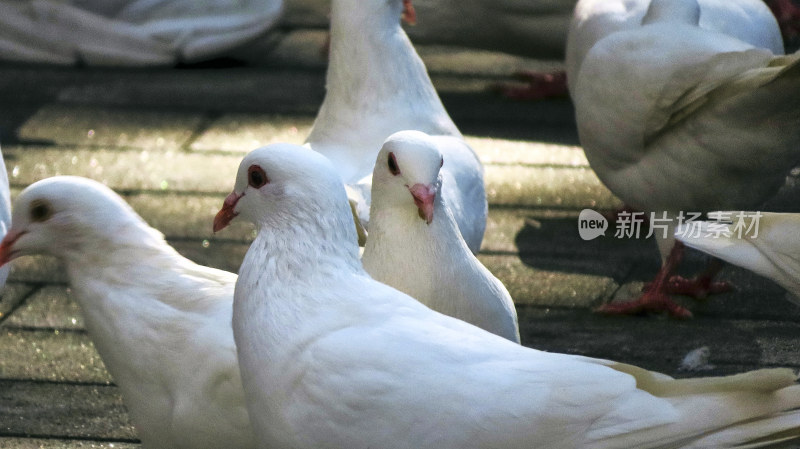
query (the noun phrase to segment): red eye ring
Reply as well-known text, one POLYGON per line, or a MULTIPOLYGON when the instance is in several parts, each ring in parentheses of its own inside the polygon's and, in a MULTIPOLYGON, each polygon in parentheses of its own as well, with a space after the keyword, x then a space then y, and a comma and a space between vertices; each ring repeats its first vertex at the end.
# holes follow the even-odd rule
POLYGON ((389 152, 388 157, 388 166, 391 174, 395 176, 399 175, 401 173, 394 154, 393 152, 389 152))
POLYGON ((256 165, 251 165, 248 169, 248 184, 252 187, 257 189, 262 187, 267 184, 269 180, 265 172, 260 166, 256 165))

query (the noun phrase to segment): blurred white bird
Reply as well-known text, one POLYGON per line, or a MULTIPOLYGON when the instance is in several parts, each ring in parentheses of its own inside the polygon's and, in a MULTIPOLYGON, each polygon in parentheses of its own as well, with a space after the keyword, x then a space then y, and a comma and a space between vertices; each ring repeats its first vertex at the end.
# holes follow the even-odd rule
MULTIPOLYGON (((2 153, 0 150, 0 240, 6 235, 11 225, 11 210, 10 189, 8 175, 2 153)), ((10 266, 2 266, 0 269, 0 292, 2 292, 9 274, 10 266)))
POLYGON ((64 262, 73 296, 81 308, 88 332, 107 369, 120 389, 131 419, 144 446, 151 449, 246 448, 256 447, 244 400, 231 326, 233 288, 236 280, 235 274, 197 265, 181 256, 164 241, 163 235, 149 226, 115 193, 100 183, 78 177, 53 177, 33 184, 20 193, 14 204, 13 225, 0 244, 0 265, 29 254, 50 254, 64 262))
POLYGON ((700 8, 696 0, 653 0, 639 28, 616 32, 598 41, 586 55, 575 83, 574 96, 579 135, 590 165, 607 187, 627 204, 639 210, 655 213, 660 229, 654 229, 664 264, 654 284, 639 300, 630 303, 605 305, 601 310, 610 313, 634 313, 665 310, 677 317, 690 317, 689 311, 676 305, 666 294, 666 290, 701 295, 721 289, 725 286, 710 284, 710 274, 694 282, 668 276, 680 258, 682 246, 673 247, 675 226, 690 213, 724 209, 752 209, 768 199, 784 184, 786 173, 800 161, 800 54, 775 57, 769 49, 757 48, 736 38, 699 27, 700 8))
POLYGON ((480 162, 463 149, 465 145, 460 139, 443 136, 430 136, 418 131, 401 131, 389 137, 378 155, 372 177, 371 232, 362 256, 363 267, 372 277, 409 295, 436 311, 458 318, 515 342, 520 342, 515 306, 503 283, 488 271, 472 253, 459 232, 455 216, 463 213, 464 195, 472 193, 486 199, 482 182, 465 180, 467 184, 476 185, 475 192, 443 188, 450 183, 460 184, 458 174, 477 176, 482 172, 480 162))
POLYGON ((520 346, 462 321, 431 310, 414 299, 369 277, 361 267, 346 194, 332 164, 319 154, 280 143, 251 152, 242 160, 233 190, 215 219, 215 227, 223 227, 238 215, 256 224, 259 232, 243 261, 234 297, 233 327, 248 407, 261 447, 336 448, 581 448, 731 447, 752 443, 754 447, 796 437, 800 418, 800 394, 793 371, 787 369, 761 370, 730 377, 679 380, 628 365, 583 357, 543 352, 520 346))
POLYGON ((210 58, 256 38, 277 23, 283 11, 283 0, 204 0, 84 0, 72 1, 50 0, 0 2, 0 59, 41 63, 64 64, 84 63, 90 65, 119 66, 139 66, 170 65, 180 62, 191 62, 210 58))
MULTIPOLYGON (((326 82, 327 93, 305 145, 328 157, 334 164, 347 187, 350 198, 357 202, 357 214, 368 231, 371 176, 376 156, 386 138, 395 132, 403 130, 419 130, 431 135, 463 137, 446 112, 432 84, 425 67, 400 24, 401 14, 413 21, 414 15, 410 0, 332 0, 330 58, 326 82)), ((458 224, 470 248, 476 253, 480 247, 486 218, 486 213, 458 219, 458 224)), ((479 213, 485 197, 466 209, 479 213)), ((474 189, 471 185, 453 185, 447 188, 474 189)), ((465 143, 463 149, 475 154, 465 143)), ((483 183, 482 176, 473 178, 483 183)))
POLYGON ((800 227, 800 214, 738 211, 715 212, 717 220, 697 222, 680 226, 676 230, 676 238, 688 246, 699 250, 774 280, 792 295, 790 299, 800 304, 800 243, 797 238, 800 227))

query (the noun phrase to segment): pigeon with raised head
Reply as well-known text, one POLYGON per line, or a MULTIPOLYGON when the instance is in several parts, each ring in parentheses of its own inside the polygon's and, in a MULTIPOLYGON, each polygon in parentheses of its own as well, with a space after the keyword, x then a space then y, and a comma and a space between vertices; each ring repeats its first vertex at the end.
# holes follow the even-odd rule
POLYGON ((692 316, 688 310, 675 304, 667 295, 670 291, 700 296, 727 288, 710 282, 710 274, 695 281, 668 277, 681 257, 682 247, 674 245, 674 227, 690 213, 727 209, 753 209, 771 197, 785 183, 785 176, 800 160, 800 54, 776 57, 769 49, 756 47, 739 39, 700 27, 701 8, 696 0, 653 0, 640 27, 619 31, 599 40, 586 55, 575 83, 574 97, 579 136, 589 163, 603 183, 626 204, 638 210, 654 213, 662 229, 654 229, 663 261, 661 272, 645 294, 635 302, 605 305, 600 310, 609 313, 635 313, 665 310, 677 317, 692 316))
POLYGON ((774 213, 766 212, 728 211, 714 213, 716 220, 687 223, 676 229, 675 237, 686 245, 752 271, 775 281, 789 292, 793 301, 800 303, 800 260, 797 256, 800 252, 800 243, 797 238, 800 227, 800 213, 774 213))
POLYGON ((729 377, 681 380, 611 361, 539 351, 522 346, 457 319, 435 312, 407 295, 373 279, 362 269, 346 193, 332 164, 318 153, 279 143, 251 152, 241 162, 233 189, 214 221, 219 230, 237 216, 256 224, 258 233, 243 261, 234 296, 233 327, 248 407, 261 447, 324 448, 358 449, 363 448, 623 448, 731 447, 752 443, 756 447, 796 437, 800 422, 800 387, 790 369, 761 370, 729 377))
MULTIPOLYGON (((456 224, 455 214, 461 214, 464 198, 453 193, 467 194, 458 189, 444 190, 446 184, 456 182, 453 166, 459 167, 458 148, 463 142, 452 137, 432 136, 416 131, 401 131, 389 137, 378 155, 372 178, 371 231, 362 256, 363 267, 372 277, 409 295, 436 311, 458 318, 515 342, 519 342, 519 331, 514 303, 505 286, 480 263, 467 246, 456 224)), ((463 171, 471 173, 476 169, 468 165, 463 171)), ((481 183, 480 191, 474 193, 485 197, 481 183)), ((476 159, 473 164, 481 165, 476 159)))
POLYGON ((46 254, 57 257, 64 263, 73 297, 80 306, 88 332, 107 369, 120 389, 129 414, 144 447, 153 449, 256 448, 245 405, 231 326, 233 288, 236 281, 234 274, 198 265, 181 256, 165 242, 163 235, 149 226, 111 189, 92 180, 75 177, 53 177, 34 183, 19 194, 14 203, 13 224, 0 245, 0 265, 25 255, 46 254))
MULTIPOLYGON (((332 0, 330 59, 326 79, 326 95, 305 145, 324 155, 333 162, 348 189, 349 197, 357 203, 357 215, 368 231, 371 177, 376 156, 386 138, 397 131, 416 130, 432 135, 463 137, 445 110, 432 84, 425 67, 400 24, 402 15, 413 21, 414 13, 410 0, 332 0)), ((459 227, 473 253, 479 250, 485 226, 486 214, 483 205, 485 198, 476 198, 475 204, 464 204, 471 215, 458 219, 459 227), (478 229, 480 232, 468 232, 467 228, 478 229)), ((472 189, 476 187, 461 179, 459 183, 446 188, 472 189)), ((465 175, 483 184, 482 169, 478 178, 473 172, 465 175)), ((474 151, 464 143, 461 149, 476 158, 474 151)))

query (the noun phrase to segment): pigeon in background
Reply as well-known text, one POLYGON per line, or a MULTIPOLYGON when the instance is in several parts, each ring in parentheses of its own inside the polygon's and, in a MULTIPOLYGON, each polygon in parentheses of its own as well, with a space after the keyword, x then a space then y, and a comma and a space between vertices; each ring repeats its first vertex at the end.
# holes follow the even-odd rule
MULTIPOLYGON (((0 150, 0 240, 6 235, 11 225, 11 210, 10 189, 8 175, 2 153, 0 150)), ((0 269, 0 292, 2 292, 9 274, 10 266, 2 266, 0 269)))
POLYGON ((84 64, 95 66, 126 66, 133 67, 173 65, 177 63, 196 62, 215 57, 260 36, 280 21, 284 5, 282 0, 76 0, 72 1, 50 0, 0 1, 0 60, 67 65, 84 64))
POLYGON ((25 255, 46 254, 59 258, 65 265, 73 297, 81 308, 89 335, 109 372, 120 389, 131 419, 144 446, 151 449, 203 449, 222 448, 247 449, 256 447, 245 405, 231 326, 233 288, 236 281, 234 274, 198 265, 181 256, 165 242, 162 234, 150 227, 113 191, 100 183, 84 178, 61 176, 36 182, 20 193, 14 204, 13 224, 0 245, 0 265, 25 255))
MULTIPOLYGON (((639 28, 651 2, 647 0, 579 0, 570 23, 566 46, 565 61, 569 90, 574 96, 575 86, 582 62, 593 45, 602 39, 618 31, 635 29, 639 28)), ((773 14, 762 0, 698 0, 700 11, 699 27, 706 30, 721 32, 757 47, 769 49, 774 55, 781 55, 785 52, 783 42, 778 24, 773 14)))
POLYGON ((658 276, 642 297, 633 302, 608 304, 599 309, 607 313, 638 313, 664 310, 677 317, 689 317, 692 313, 674 303, 667 293, 679 293, 701 296, 726 289, 724 285, 711 283, 712 272, 692 281, 669 276, 682 255, 682 245, 674 246, 674 227, 689 213, 725 209, 753 209, 768 199, 784 184, 786 175, 800 160, 800 54, 776 56, 768 49, 757 47, 723 33, 706 30, 698 25, 701 13, 697 0, 653 0, 639 28, 619 31, 598 41, 586 55, 575 83, 574 98, 579 137, 591 167, 607 187, 626 204, 638 210, 654 213, 660 228, 654 229, 663 263, 658 276))
MULTIPOLYGON (((480 263, 467 246, 456 225, 455 213, 461 213, 463 198, 446 194, 456 190, 443 190, 446 184, 459 182, 451 167, 459 164, 459 146, 465 146, 461 140, 450 137, 432 137, 417 131, 401 131, 389 137, 378 155, 373 174, 371 215, 371 232, 362 256, 363 268, 375 279, 400 290, 436 311, 460 319, 515 342, 520 341, 516 312, 512 299, 502 282, 480 263)), ((467 165, 464 173, 475 173, 475 169, 467 165)), ((471 163, 481 165, 476 159, 471 163)), ((481 185, 480 194, 485 196, 481 185)))
POLYGON ((800 227, 800 214, 792 213, 775 213, 763 212, 729 211, 712 213, 720 220, 702 221, 683 225, 676 229, 676 238, 687 246, 694 248, 772 279, 788 291, 793 301, 800 304, 800 243, 797 238, 800 227))
POLYGON ((791 369, 760 370, 728 377, 677 379, 617 362, 532 350, 430 309, 414 299, 369 277, 362 267, 346 194, 332 163, 317 153, 283 143, 250 152, 240 165, 233 190, 215 219, 215 227, 222 228, 237 216, 255 223, 259 231, 243 262, 234 295, 233 328, 250 417, 261 447, 323 448, 526 448, 650 448, 763 446, 797 437, 800 417, 800 388, 791 369))
MULTIPOLYGON (((403 13, 410 21, 415 17, 410 0, 332 0, 330 58, 326 81, 326 95, 305 145, 324 155, 333 162, 348 189, 348 196, 357 203, 357 213, 364 227, 369 231, 369 214, 371 175, 376 156, 386 138, 395 132, 403 130, 416 130, 437 136, 451 136, 461 139, 462 135, 445 110, 432 84, 425 67, 399 23, 403 13)), ((485 212, 457 222, 472 251, 477 252, 482 241, 486 218, 485 212), (467 231, 467 227, 476 229, 480 232, 467 231)), ((468 205, 468 210, 480 213, 485 197, 473 205, 468 205)), ((447 188, 473 189, 470 185, 453 185, 447 188)), ((475 154, 465 143, 464 148, 475 154)))

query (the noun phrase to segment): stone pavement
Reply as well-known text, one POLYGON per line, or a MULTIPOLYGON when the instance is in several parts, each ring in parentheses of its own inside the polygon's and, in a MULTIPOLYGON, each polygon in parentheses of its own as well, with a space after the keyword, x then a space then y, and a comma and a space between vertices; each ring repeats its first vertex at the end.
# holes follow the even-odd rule
MULTIPOLYGON (((523 104, 500 98, 486 89, 518 68, 554 67, 558 64, 451 48, 427 47, 420 49, 447 109, 484 161, 491 213, 480 259, 506 284, 518 307, 523 343, 537 348, 621 360, 677 376, 723 374, 762 367, 800 367, 800 308, 785 300, 783 290, 770 281, 735 267, 726 267, 722 276, 736 283, 738 290, 701 303, 687 302, 697 317, 681 322, 660 317, 610 318, 593 315, 590 308, 616 297, 630 297, 655 273, 660 260, 652 240, 613 238, 613 232, 587 243, 578 237, 577 216, 582 208, 609 209, 620 204, 593 174, 578 145, 571 104, 565 99, 523 104), (680 371, 679 364, 688 352, 705 345, 710 349, 709 369, 699 372, 680 371)), ((37 179, 67 174, 91 177, 114 187, 153 226, 161 230, 181 253, 205 265, 236 271, 254 231, 242 222, 214 237, 210 222, 230 189, 243 153, 276 140, 302 143, 324 94, 324 62, 317 57, 324 33, 310 29, 288 30, 241 53, 263 54, 243 65, 226 60, 204 66, 140 70, 62 68, 0 64, 0 132, 13 195, 37 179)), ((71 300, 63 271, 55 259, 39 257, 18 259, 0 303, 0 448, 138 447, 137 440, 118 393, 84 329, 80 311, 71 300)), ((772 210, 796 210, 800 190, 791 176, 785 190, 769 205, 772 210)), ((706 259, 695 252, 688 257, 687 272, 700 269, 706 259)))

